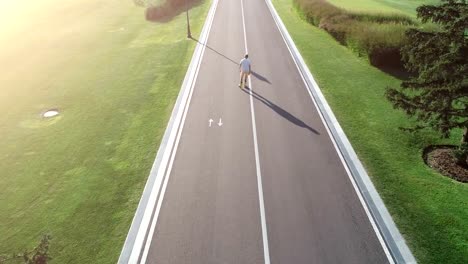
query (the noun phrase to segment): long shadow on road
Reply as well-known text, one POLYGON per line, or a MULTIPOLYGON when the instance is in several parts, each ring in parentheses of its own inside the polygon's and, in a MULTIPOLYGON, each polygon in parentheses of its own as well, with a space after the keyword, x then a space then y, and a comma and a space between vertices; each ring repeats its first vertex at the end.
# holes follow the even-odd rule
POLYGON ((242 91, 248 94, 252 94, 253 98, 261 102, 273 110, 278 114, 287 120, 296 125, 300 127, 302 127, 308 130, 317 135, 321 135, 320 134, 319 132, 291 114, 287 111, 270 101, 261 95, 259 94, 247 87, 245 87, 242 91))
MULTIPOLYGON (((236 65, 239 65, 239 62, 237 62, 223 54, 211 47, 206 44, 199 41, 199 40, 192 37, 191 38, 191 39, 197 42, 202 45, 203 45, 210 50, 222 57, 236 65)), ((252 75, 256 78, 260 80, 269 84, 271 84, 271 82, 265 77, 258 73, 254 71, 252 71, 252 75)))
MULTIPOLYGON (((236 65, 239 65, 239 63, 218 51, 209 46, 205 43, 202 43, 197 39, 193 37, 191 37, 192 40, 198 42, 199 44, 204 46, 215 53, 229 61, 236 65)), ((253 76, 261 81, 271 84, 271 82, 265 77, 258 73, 254 71, 252 71, 252 74, 253 76)))
POLYGON ((197 42, 202 45, 203 45, 210 50, 214 52, 220 56, 233 63, 236 65, 239 65, 239 63, 228 57, 214 49, 206 44, 199 41, 198 39, 191 37, 191 39, 197 42))
MULTIPOLYGON (((302 121, 291 114, 285 110, 254 91, 247 87, 241 90, 248 94, 252 93, 252 96, 273 110, 281 116, 292 123, 296 125, 307 129, 317 135, 321 135, 318 131, 309 126, 302 121)), ((206 47, 220 56, 236 65, 240 65, 237 62, 221 53, 206 44, 201 42, 197 39, 191 37, 191 39, 206 47)), ((256 72, 252 71, 252 75, 259 80, 267 83, 272 84, 267 78, 256 72)))

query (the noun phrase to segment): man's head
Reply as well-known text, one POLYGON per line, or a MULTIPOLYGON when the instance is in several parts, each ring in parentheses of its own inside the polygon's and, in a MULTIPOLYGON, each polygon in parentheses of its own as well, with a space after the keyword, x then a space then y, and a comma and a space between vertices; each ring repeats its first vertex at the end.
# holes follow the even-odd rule
POLYGON ((244 58, 245 56, 246 60, 248 58, 248 54, 245 54, 244 58))

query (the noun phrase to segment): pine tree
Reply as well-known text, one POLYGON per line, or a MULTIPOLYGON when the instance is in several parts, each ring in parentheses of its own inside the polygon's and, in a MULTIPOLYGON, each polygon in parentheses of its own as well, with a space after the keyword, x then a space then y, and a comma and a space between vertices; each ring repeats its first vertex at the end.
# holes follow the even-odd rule
POLYGON ((466 166, 468 139, 468 5, 466 0, 443 0, 439 6, 424 5, 417 8, 417 16, 425 23, 429 21, 439 25, 439 30, 430 32, 412 28, 406 31, 407 42, 401 51, 405 67, 414 76, 403 82, 399 88, 387 88, 386 95, 395 108, 401 109, 409 116, 416 117, 417 125, 409 129, 412 131, 428 127, 440 132, 443 137, 448 137, 452 129, 459 128, 463 130, 461 143, 456 156, 459 164, 466 166))

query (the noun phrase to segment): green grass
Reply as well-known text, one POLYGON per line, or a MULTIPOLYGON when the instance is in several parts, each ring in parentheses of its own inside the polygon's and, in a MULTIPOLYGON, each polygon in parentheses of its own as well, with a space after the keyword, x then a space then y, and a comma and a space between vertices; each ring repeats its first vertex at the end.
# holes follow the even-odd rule
POLYGON ((401 60, 400 50, 406 41, 405 31, 409 28, 417 26, 417 22, 408 16, 403 14, 367 13, 362 12, 356 13, 337 7, 330 3, 323 0, 293 0, 294 6, 298 9, 299 15, 312 24, 325 30, 342 44, 347 46, 361 56, 367 57, 370 63, 375 66, 386 68, 403 69, 403 64, 401 60))
MULTIPOLYGON (((44 0, 28 2, 18 1, 0 2, 0 63, 1 67, 0 88, 0 253, 10 254, 33 248, 44 233, 52 234, 51 249, 52 263, 116 263, 181 84, 194 49, 194 42, 186 39, 185 15, 180 16, 165 24, 150 23, 144 20, 144 9, 136 7, 131 1, 95 0, 44 0), (49 108, 58 108, 62 115, 52 120, 41 119, 40 113, 49 108)), ((199 35, 210 1, 206 2, 191 11, 193 33, 199 35)))
POLYGON ((385 86, 399 86, 399 81, 371 66, 364 60, 357 57, 353 52, 337 43, 330 35, 301 19, 293 6, 292 0, 273 0, 275 6, 338 119, 369 174, 386 205, 413 252, 420 263, 468 263, 468 185, 456 182, 437 173, 425 165, 421 157, 423 148, 430 144, 455 143, 459 142, 460 131, 456 131, 451 139, 441 140, 435 132, 425 131, 413 134, 400 131, 398 127, 412 124, 403 113, 393 109, 384 96, 385 86))
POLYGON ((416 8, 421 5, 426 4, 436 4, 440 2, 440 0, 325 0, 335 5, 351 11, 358 12, 385 13, 397 13, 409 15, 416 18, 416 8))

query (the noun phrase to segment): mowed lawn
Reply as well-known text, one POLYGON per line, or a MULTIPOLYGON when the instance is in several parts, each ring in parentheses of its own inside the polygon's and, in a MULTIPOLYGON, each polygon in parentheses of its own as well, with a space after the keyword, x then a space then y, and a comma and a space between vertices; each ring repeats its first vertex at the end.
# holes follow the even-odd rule
POLYGON ((325 0, 337 6, 352 11, 361 12, 384 13, 399 13, 409 15, 415 18, 416 14, 416 8, 421 5, 426 4, 436 4, 440 2, 440 0, 325 0))
MULTIPOLYGON (((52 234, 51 249, 52 263, 116 263, 157 150, 194 49, 194 41, 186 39, 185 13, 164 24, 146 22, 143 9, 134 5, 133 1, 95 0, 40 0, 36 1, 0 1, 0 225, 0 254, 10 254, 34 248, 44 233, 52 234), (61 115, 52 119, 41 118, 41 113, 50 108, 58 108, 61 115)), ((191 25, 195 37, 199 34, 211 1, 207 1, 191 10, 191 25)))
POLYGON ((402 112, 393 109, 384 96, 385 86, 398 86, 400 81, 371 66, 363 59, 358 58, 353 52, 338 43, 327 33, 301 20, 294 7, 291 0, 273 0, 274 4, 330 105, 377 188, 392 216, 419 262, 435 264, 446 263, 468 263, 468 185, 454 181, 437 173, 425 165, 422 158, 422 149, 431 144, 458 143, 460 139, 460 131, 455 132, 452 139, 442 140, 434 132, 428 131, 411 134, 401 131, 398 127, 412 124, 402 112))

